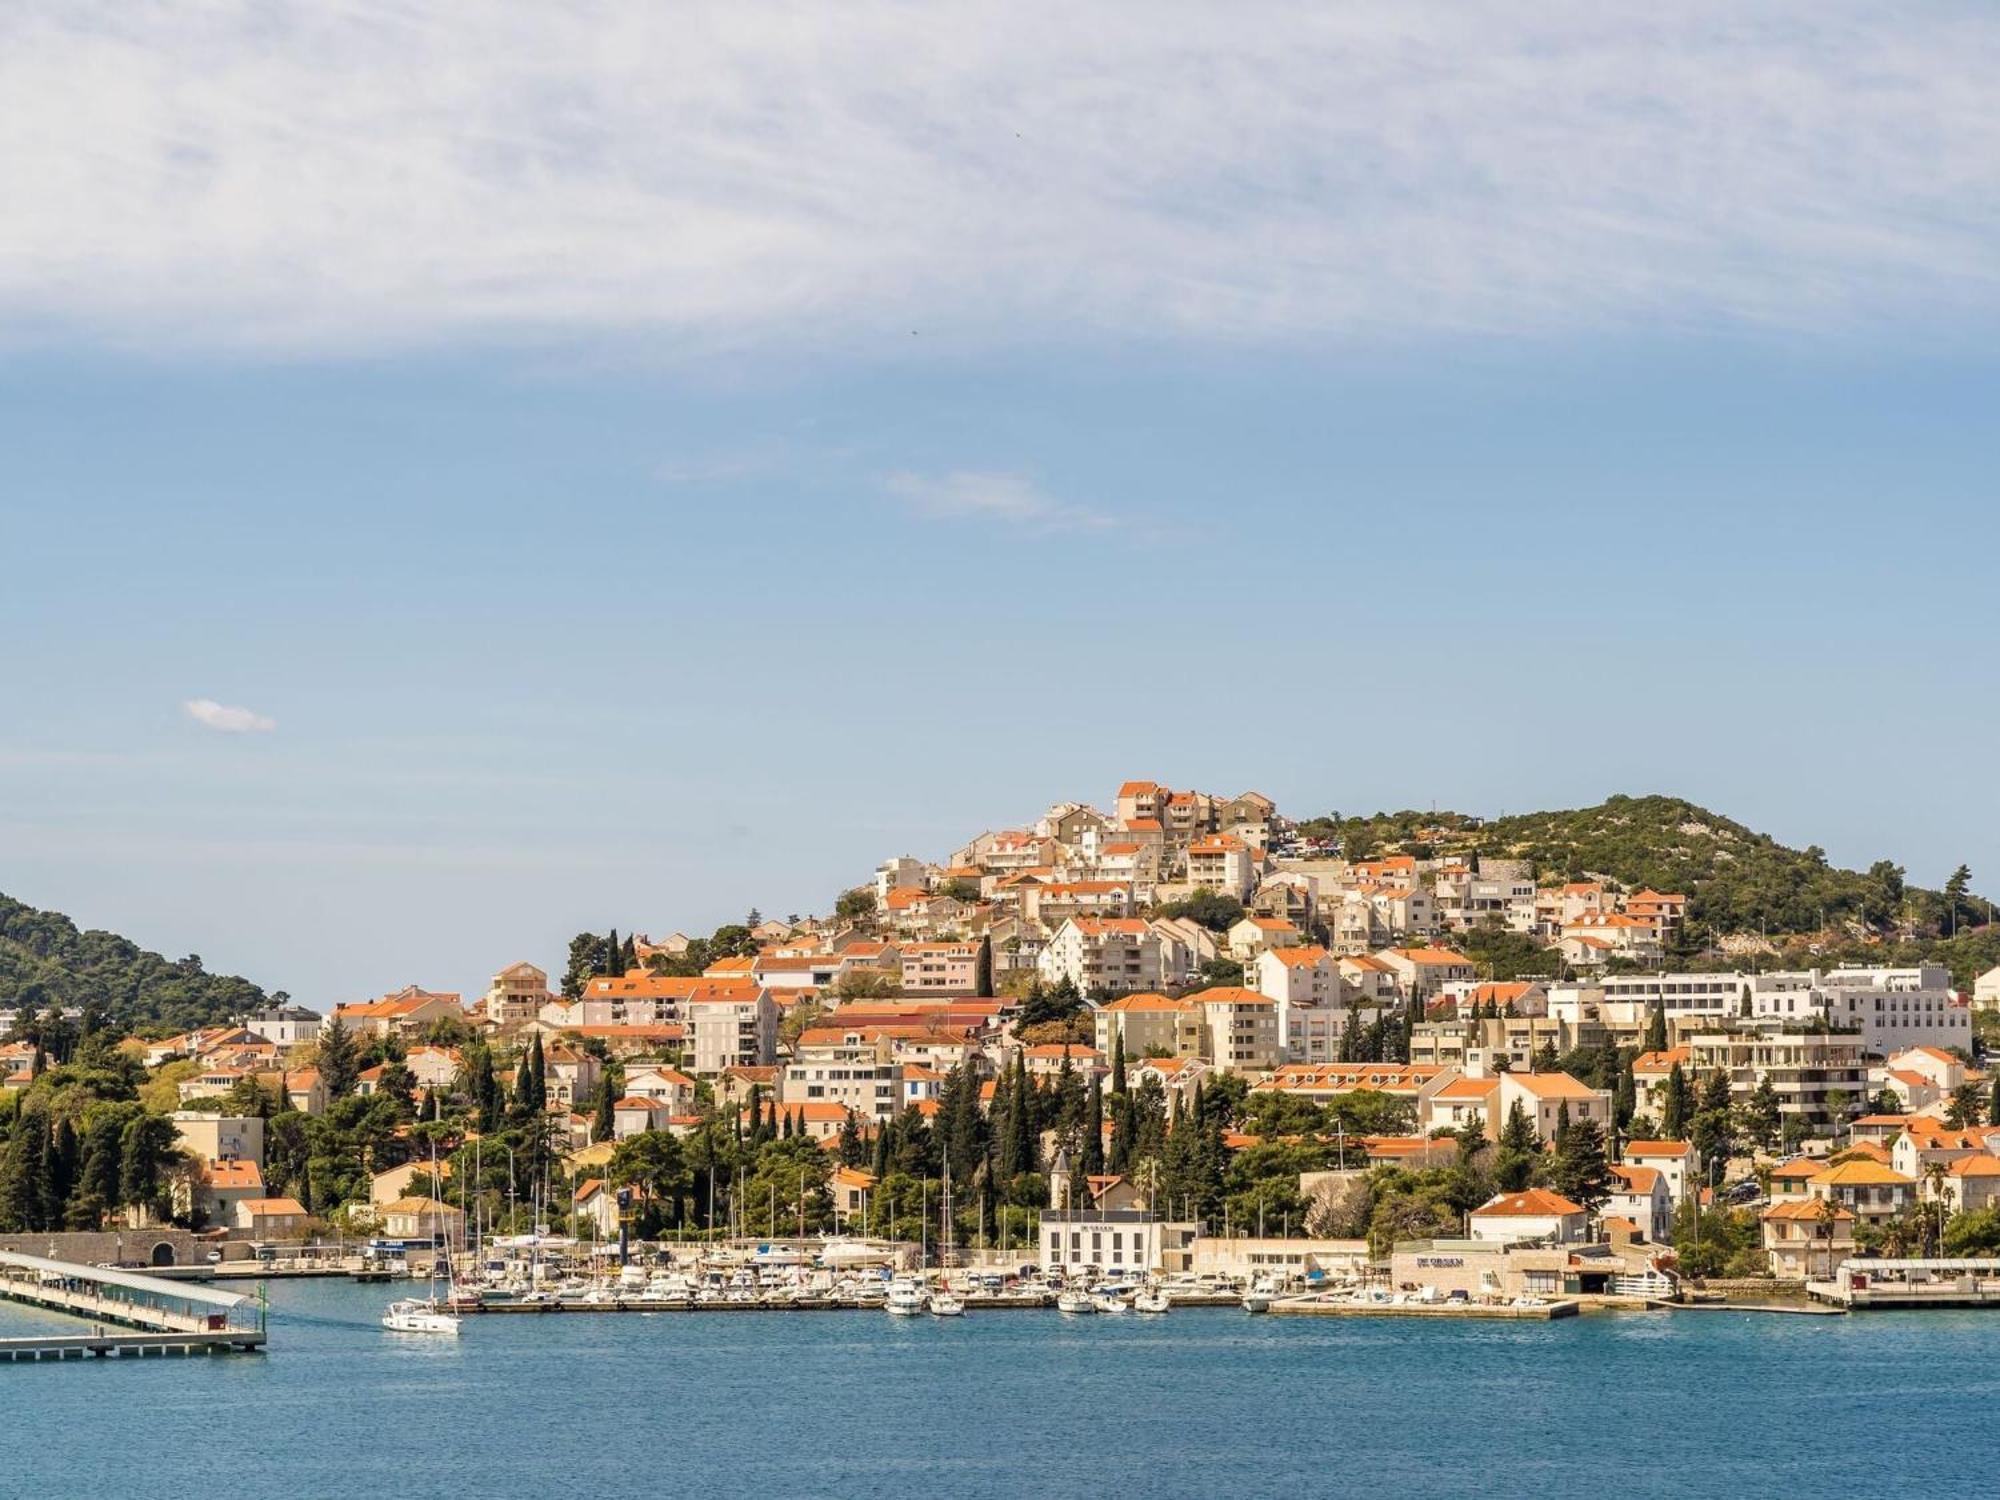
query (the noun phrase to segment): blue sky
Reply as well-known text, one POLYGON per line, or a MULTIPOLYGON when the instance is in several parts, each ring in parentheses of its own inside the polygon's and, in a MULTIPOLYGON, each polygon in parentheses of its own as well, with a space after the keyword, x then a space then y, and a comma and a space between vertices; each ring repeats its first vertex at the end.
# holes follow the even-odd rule
POLYGON ((1274 6, 1251 28, 1175 7, 1162 26, 1056 18, 1038 41, 977 8, 928 33, 896 6, 861 6, 837 33, 816 12, 730 7, 691 39, 575 6, 493 7, 463 36, 428 6, 209 9, 198 27, 35 4, 7 23, 0 91, 30 103, 0 127, 0 189, 32 203, 0 254, 0 629, 11 644, 0 711, 0 889, 325 1004, 409 982, 470 989, 516 956, 553 964, 578 926, 699 930, 744 911, 811 910, 889 853, 942 854, 964 835, 1137 776, 1274 795, 1287 810, 1580 805, 1614 791, 1673 791, 1854 864, 1889 855, 1934 884, 1958 861, 2000 874, 2000 820, 1980 749, 1995 738, 1992 453, 1996 132, 1978 82, 2000 46, 1978 10, 1808 7, 1754 29, 1719 6, 1634 28, 1560 5, 1524 25, 1499 8, 1356 7, 1337 23, 1274 6), (81 79, 86 129, 60 133, 61 80, 81 79), (401 71, 430 63, 451 86, 418 102, 401 71), (255 728, 190 716, 191 699, 246 710, 255 728), (908 77, 878 76, 884 39, 908 45, 908 77))

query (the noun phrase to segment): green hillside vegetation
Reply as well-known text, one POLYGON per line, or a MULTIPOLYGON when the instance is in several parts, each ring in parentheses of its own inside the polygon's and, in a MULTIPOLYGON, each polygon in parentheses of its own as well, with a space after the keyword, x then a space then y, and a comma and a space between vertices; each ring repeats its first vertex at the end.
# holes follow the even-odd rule
POLYGON ((1796 849, 1681 798, 1613 796, 1595 807, 1484 819, 1457 812, 1411 811, 1312 820, 1303 830, 1310 836, 1337 837, 1350 859, 1397 853, 1527 859, 1543 884, 1602 877, 1633 891, 1646 887, 1688 895, 1689 919, 1679 959, 1695 960, 1728 935, 1761 935, 1773 941, 1773 960, 1901 962, 1931 956, 1949 963, 1961 985, 2000 959, 2000 939, 1993 904, 1970 891, 1970 872, 1961 868, 1938 890, 1908 884, 1903 868, 1885 858, 1861 872, 1832 866, 1819 846, 1796 849))
POLYGON ((127 1027, 173 1031, 217 1023, 286 996, 271 996, 245 978, 207 973, 196 955, 172 961, 111 932, 81 930, 65 915, 36 909, 0 894, 0 1001, 38 1011, 50 1005, 92 1007, 127 1027))

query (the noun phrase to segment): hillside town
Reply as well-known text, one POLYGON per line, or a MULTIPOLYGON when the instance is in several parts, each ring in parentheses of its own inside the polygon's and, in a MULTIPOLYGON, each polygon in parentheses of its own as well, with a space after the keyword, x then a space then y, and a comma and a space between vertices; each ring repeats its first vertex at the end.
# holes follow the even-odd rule
POLYGON ((1298 1275, 1373 1267, 1400 1283, 1536 1294, 1658 1290, 1690 1278, 1831 1282, 1849 1260, 2000 1253, 2000 1081, 1976 1063, 1975 1014, 2000 1007, 2000 969, 1960 993, 1941 964, 1764 971, 1677 967, 1689 896, 1598 879, 1546 879, 1526 861, 1390 852, 1351 860, 1254 791, 1230 797, 1128 780, 1105 808, 1061 801, 1022 826, 983 831, 936 860, 897 854, 820 916, 750 917, 709 935, 578 934, 560 973, 517 959, 474 997, 413 985, 318 1012, 286 1003, 175 1036, 123 1035, 98 1012, 13 1009, 0 1055, 9 1144, 0 1182, 0 1232, 109 1231, 159 1224, 266 1246, 343 1235, 411 1242, 547 1231, 603 1239, 811 1233, 956 1243, 961 1253, 1075 1273, 1298 1275), (1495 945, 1541 970, 1495 978, 1495 945))

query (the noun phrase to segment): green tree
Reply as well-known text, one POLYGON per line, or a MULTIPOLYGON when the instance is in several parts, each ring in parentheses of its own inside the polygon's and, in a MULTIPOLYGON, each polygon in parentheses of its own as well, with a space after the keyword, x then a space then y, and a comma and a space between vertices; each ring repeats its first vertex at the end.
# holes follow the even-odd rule
POLYGON ((565 998, 573 1001, 581 998, 590 979, 604 973, 607 960, 604 941, 598 934, 586 932, 576 934, 570 941, 566 966, 561 983, 561 992, 565 998))
POLYGON ((1518 1098, 1510 1109, 1502 1129, 1495 1154, 1493 1172, 1495 1187, 1504 1192, 1519 1192, 1532 1185, 1542 1158, 1541 1144, 1533 1123, 1518 1098))
POLYGON ((1556 1191, 1594 1213, 1610 1195, 1612 1180, 1602 1126, 1588 1116, 1571 1122, 1558 1144, 1551 1167, 1551 1179, 1556 1191))
POLYGON ((835 904, 835 917, 839 922, 849 925, 865 925, 875 917, 877 909, 876 894, 870 886, 859 886, 843 892, 837 897, 835 904))
POLYGON ((1742 1110, 1743 1133, 1756 1147, 1768 1152, 1779 1144, 1782 1122, 1780 1101, 1770 1078, 1766 1075, 1760 1079, 1742 1110))
POLYGON ((975 959, 974 980, 974 992, 977 997, 990 998, 994 995, 993 952, 990 934, 982 934, 975 959))
POLYGON ((1949 1097, 1945 1124, 1954 1129, 1968 1129, 1982 1124, 1986 1093, 1976 1082, 1966 1082, 1954 1089, 1949 1097))
POLYGON ((1664 1139, 1687 1140, 1694 1103, 1692 1090, 1681 1064, 1677 1061, 1671 1066, 1664 1090, 1661 1127, 1664 1139))
POLYGON ((1667 1030, 1664 1006, 1656 1005, 1650 1008, 1643 1050, 1650 1053, 1657 1053, 1667 1050, 1667 1030))
POLYGON ((359 1053, 355 1041, 342 1020, 336 1015, 324 1030, 318 1046, 317 1063, 320 1079, 330 1103, 353 1095, 360 1071, 359 1053))

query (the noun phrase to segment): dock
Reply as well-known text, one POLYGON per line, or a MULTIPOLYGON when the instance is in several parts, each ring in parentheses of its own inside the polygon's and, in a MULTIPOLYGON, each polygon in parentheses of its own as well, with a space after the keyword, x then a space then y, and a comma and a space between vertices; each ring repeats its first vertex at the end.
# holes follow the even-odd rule
POLYGON ((266 1341, 266 1321, 261 1300, 114 1268, 84 1265, 0 1251, 0 1300, 63 1315, 91 1325, 87 1330, 0 1338, 0 1358, 9 1361, 135 1355, 207 1354, 261 1351, 266 1341))
POLYGON ((1275 1299, 1268 1310, 1271 1315, 1334 1317, 1399 1317, 1533 1321, 1548 1321, 1576 1316, 1581 1306, 1576 1300, 1558 1299, 1538 1305, 1520 1306, 1510 1303, 1494 1304, 1439 1302, 1434 1303, 1400 1302, 1332 1301, 1309 1297, 1275 1299))

